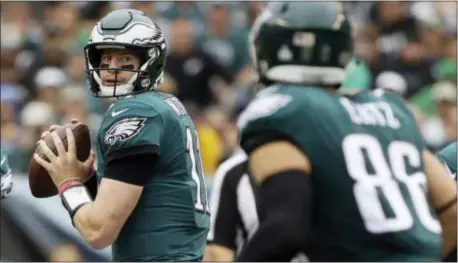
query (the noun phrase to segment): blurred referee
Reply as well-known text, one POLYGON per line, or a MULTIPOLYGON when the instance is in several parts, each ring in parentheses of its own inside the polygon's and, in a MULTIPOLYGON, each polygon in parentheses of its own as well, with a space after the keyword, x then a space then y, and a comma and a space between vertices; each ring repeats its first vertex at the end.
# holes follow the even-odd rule
POLYGON ((215 173, 210 200, 211 222, 209 233, 207 239, 207 249, 205 254, 204 261, 233 261, 237 252, 258 227, 258 217, 255 198, 251 180, 247 173, 247 155, 241 150, 237 150, 231 157, 220 165, 215 173))
MULTIPOLYGON (((207 247, 203 261, 223 261, 227 262, 234 261, 236 255, 249 238, 253 235, 257 228, 259 223, 258 218, 258 212, 256 206, 256 199, 255 188, 251 177, 247 174, 248 166, 247 157, 243 150, 239 149, 227 160, 220 165, 215 173, 210 200, 211 224, 207 239, 207 247)), ((305 257, 300 255, 292 261, 306 261, 305 257)))

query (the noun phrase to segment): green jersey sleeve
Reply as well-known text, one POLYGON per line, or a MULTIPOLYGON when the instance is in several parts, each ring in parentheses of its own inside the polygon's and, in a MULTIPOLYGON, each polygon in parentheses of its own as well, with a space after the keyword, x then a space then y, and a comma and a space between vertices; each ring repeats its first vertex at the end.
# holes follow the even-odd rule
POLYGON ((7 155, 2 151, 1 152, 1 163, 0 167, 1 179, 0 178, 1 184, 1 197, 2 199, 8 196, 13 186, 11 171, 11 170, 9 166, 7 155))
POLYGON ((100 139, 103 156, 107 164, 114 159, 120 158, 126 156, 140 154, 150 152, 154 152, 159 153, 164 128, 162 116, 150 107, 137 103, 119 103, 109 109, 104 118, 100 132, 100 139))
POLYGON ((277 87, 272 87, 260 92, 240 116, 238 122, 238 126, 241 132, 241 139, 240 144, 243 149, 248 153, 261 145, 274 140, 282 139, 290 141, 297 145, 311 137, 304 133, 302 119, 307 117, 299 105, 302 103, 294 97, 294 93, 286 93, 279 91, 277 87), (298 130, 301 130, 301 134, 298 134, 298 130))
POLYGON ((1 175, 2 177, 7 175, 11 173, 11 170, 9 166, 7 155, 2 151, 1 152, 1 167, 0 165, 1 175))
POLYGON ((444 163, 445 166, 451 177, 457 180, 456 173, 457 175, 457 143, 453 142, 441 150, 437 153, 437 156, 440 161, 444 163))

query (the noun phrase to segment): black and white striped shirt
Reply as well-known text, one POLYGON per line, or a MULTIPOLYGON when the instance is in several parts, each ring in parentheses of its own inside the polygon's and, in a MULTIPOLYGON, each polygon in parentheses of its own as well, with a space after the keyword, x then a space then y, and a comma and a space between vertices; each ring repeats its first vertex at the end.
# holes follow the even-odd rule
POLYGON ((238 251, 247 240, 250 237, 254 234, 259 224, 254 190, 251 177, 247 173, 247 156, 241 149, 220 165, 215 174, 212 189, 210 201, 210 208, 212 216, 210 229, 207 240, 209 244, 213 243, 219 245, 238 251))
MULTIPOLYGON (((207 244, 216 244, 234 250, 237 254, 250 237, 251 238, 258 228, 259 223, 255 190, 252 177, 247 174, 248 157, 242 150, 238 150, 234 155, 220 165, 216 172, 214 177, 210 201, 211 221, 210 229, 207 239, 207 244)), ((304 262, 308 261, 307 257, 301 252, 291 261, 296 262, 304 262)))

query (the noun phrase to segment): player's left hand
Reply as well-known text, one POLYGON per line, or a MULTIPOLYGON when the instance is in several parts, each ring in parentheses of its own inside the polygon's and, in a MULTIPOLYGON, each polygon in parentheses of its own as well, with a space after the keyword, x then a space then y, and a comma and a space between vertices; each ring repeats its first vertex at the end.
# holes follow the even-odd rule
POLYGON ((57 188, 58 188, 65 183, 74 180, 82 182, 86 179, 93 165, 95 157, 94 152, 91 151, 90 155, 86 161, 82 162, 77 159, 75 140, 73 133, 70 129, 66 129, 66 134, 68 145, 68 149, 66 152, 62 141, 55 131, 51 132, 52 137, 57 151, 57 157, 42 139, 38 143, 42 149, 44 154, 49 160, 48 162, 35 153, 34 158, 38 163, 46 169, 57 188))

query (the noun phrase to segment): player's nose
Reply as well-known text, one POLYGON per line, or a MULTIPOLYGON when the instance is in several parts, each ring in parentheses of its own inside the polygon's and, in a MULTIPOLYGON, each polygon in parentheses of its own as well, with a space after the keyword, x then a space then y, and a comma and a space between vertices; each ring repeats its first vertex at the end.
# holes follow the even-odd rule
POLYGON ((115 70, 111 70, 119 67, 119 62, 118 64, 116 57, 115 59, 114 57, 110 59, 108 66, 108 72, 112 74, 115 74, 116 72, 115 70))

